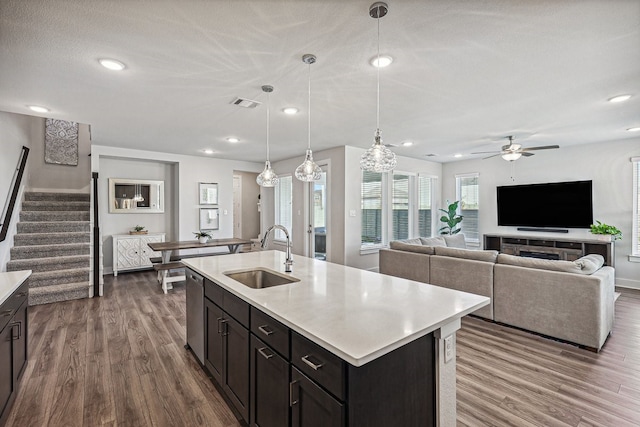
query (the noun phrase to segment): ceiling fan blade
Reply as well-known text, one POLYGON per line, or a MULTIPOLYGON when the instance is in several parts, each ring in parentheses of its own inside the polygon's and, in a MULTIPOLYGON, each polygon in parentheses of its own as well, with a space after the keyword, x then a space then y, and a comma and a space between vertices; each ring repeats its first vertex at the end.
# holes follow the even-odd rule
POLYGON ((473 152, 469 154, 499 154, 502 152, 500 151, 486 151, 484 152, 473 152))
POLYGON ((539 146, 535 147, 523 148, 522 151, 530 151, 539 150, 552 149, 556 149, 560 148, 559 145, 550 145, 548 146, 539 146))
POLYGON ((521 155, 525 157, 529 157, 534 155, 534 153, 525 152, 521 152, 521 155))
POLYGON ((484 157, 483 160, 495 157, 500 155, 503 153, 499 153, 486 157, 484 157))

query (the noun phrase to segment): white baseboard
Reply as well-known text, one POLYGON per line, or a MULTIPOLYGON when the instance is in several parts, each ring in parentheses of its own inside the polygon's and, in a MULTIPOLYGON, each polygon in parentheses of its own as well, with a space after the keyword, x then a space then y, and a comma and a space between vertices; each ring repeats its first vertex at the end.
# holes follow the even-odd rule
POLYGON ((615 286, 625 288, 635 289, 639 289, 640 291, 640 281, 638 280, 626 279, 618 278, 617 277, 615 286))

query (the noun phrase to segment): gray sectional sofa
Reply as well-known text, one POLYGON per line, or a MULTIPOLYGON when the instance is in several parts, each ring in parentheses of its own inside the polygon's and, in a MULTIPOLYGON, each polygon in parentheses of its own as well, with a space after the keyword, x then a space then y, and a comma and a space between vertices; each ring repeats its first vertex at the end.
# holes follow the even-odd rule
POLYGON ((584 346, 599 351, 612 329, 614 316, 614 268, 603 265, 604 259, 599 255, 590 254, 575 261, 562 261, 535 259, 502 254, 495 251, 465 249, 463 235, 390 242, 390 249, 381 249, 379 253, 379 269, 381 273, 490 297, 492 302, 473 314, 478 316, 584 346))

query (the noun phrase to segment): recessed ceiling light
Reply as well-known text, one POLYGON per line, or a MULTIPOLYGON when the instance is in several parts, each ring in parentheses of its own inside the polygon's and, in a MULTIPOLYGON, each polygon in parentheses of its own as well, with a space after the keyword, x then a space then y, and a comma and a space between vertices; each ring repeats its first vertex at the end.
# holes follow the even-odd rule
POLYGON ((461 153, 457 153, 453 156, 456 158, 459 158, 463 156, 461 153))
POLYGON ((235 137, 229 137, 228 136, 227 141, 231 143, 235 143, 239 142, 239 139, 235 137))
POLYGON ((125 64, 119 61, 113 59, 109 59, 103 58, 104 59, 99 59, 99 63, 104 67, 110 70, 117 71, 121 71, 125 68, 125 64))
POLYGON ((41 113, 45 113, 50 111, 48 108, 40 106, 32 105, 28 106, 28 108, 35 112, 41 113))
POLYGON ((202 151, 206 154, 212 154, 215 152, 211 149, 205 149, 202 151))
POLYGON ((402 146, 407 147, 414 145, 412 141, 405 141, 401 143, 402 146))
POLYGON ((370 64, 375 67, 382 68, 389 66, 393 61, 392 57, 387 55, 383 55, 378 58, 377 56, 373 58, 370 60, 370 64))
POLYGON ((623 102, 631 98, 631 95, 627 94, 623 94, 625 95, 619 95, 608 99, 609 102, 616 103, 623 102))
POLYGON ((640 127, 631 127, 633 128, 629 128, 626 130, 632 132, 636 132, 640 131, 640 127))
POLYGON ((292 115, 297 114, 299 111, 299 109, 295 107, 287 107, 282 110, 285 114, 292 115))

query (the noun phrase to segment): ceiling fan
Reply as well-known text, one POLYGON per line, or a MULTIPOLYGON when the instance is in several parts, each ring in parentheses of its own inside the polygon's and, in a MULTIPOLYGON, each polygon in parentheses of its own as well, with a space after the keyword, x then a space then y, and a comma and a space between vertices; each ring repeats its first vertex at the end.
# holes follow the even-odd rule
POLYGON ((496 151, 482 152, 474 152, 470 154, 491 154, 493 155, 483 158, 486 159, 501 155, 503 159, 510 161, 514 161, 523 156, 527 157, 535 155, 531 151, 551 149, 556 149, 561 148, 557 145, 540 146, 523 148, 521 144, 517 144, 513 142, 513 136, 507 136, 509 143, 502 146, 501 151, 497 152, 496 151))

